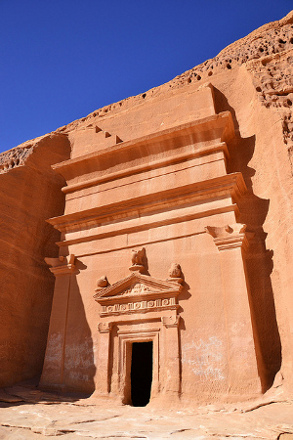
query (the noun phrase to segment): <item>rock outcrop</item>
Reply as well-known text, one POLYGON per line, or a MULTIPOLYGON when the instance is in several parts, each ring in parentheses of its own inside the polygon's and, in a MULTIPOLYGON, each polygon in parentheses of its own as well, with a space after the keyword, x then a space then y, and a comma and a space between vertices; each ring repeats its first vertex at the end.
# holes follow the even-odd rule
MULTIPOLYGON (((236 234, 238 238, 250 234, 250 248, 245 265, 245 277, 248 288, 249 308, 257 363, 256 367, 261 380, 261 392, 267 392, 274 384, 282 385, 288 394, 293 392, 293 332, 292 266, 293 258, 292 229, 293 188, 292 181, 293 122, 292 115, 293 89, 292 75, 293 63, 293 12, 279 21, 265 25, 224 49, 218 56, 180 75, 170 82, 139 95, 94 111, 86 117, 60 128, 50 135, 18 147, 0 155, 1 220, 6 232, 2 239, 0 260, 2 265, 3 313, 0 348, 3 368, 0 384, 5 385, 39 373, 44 355, 54 281, 44 262, 45 257, 56 258, 58 253, 53 243, 58 240, 51 226, 44 221, 50 218, 60 216, 51 222, 65 234, 71 235, 65 246, 60 239, 61 257, 68 257, 68 248, 83 240, 81 232, 105 225, 113 212, 100 214, 98 225, 87 213, 78 231, 75 221, 82 211, 84 193, 74 193, 97 184, 111 195, 109 181, 112 175, 121 182, 126 178, 123 161, 116 164, 110 162, 103 168, 99 154, 104 156, 104 164, 111 151, 121 151, 124 146, 157 144, 162 156, 151 156, 157 161, 162 159, 166 140, 173 136, 174 128, 189 130, 194 121, 200 121, 195 143, 208 145, 218 129, 219 120, 231 117, 234 129, 229 126, 220 141, 228 144, 228 151, 223 151, 227 165, 227 175, 242 174, 246 190, 238 197, 233 195, 237 224, 245 224, 247 229, 207 229, 218 247, 219 241, 217 234, 236 234), (64 214, 71 222, 70 227, 62 221, 64 199, 60 190, 66 179, 68 186, 62 189, 67 198, 64 214)), ((73 344, 77 341, 87 361, 92 363, 95 340, 91 323, 97 321, 97 308, 85 294, 78 295, 75 288, 74 303, 68 305, 73 323, 79 308, 82 312, 84 339, 72 337, 70 349, 75 357, 79 348, 73 344)), ((113 285, 126 277, 123 271, 120 254, 114 252, 112 263, 108 257, 103 265, 113 277, 113 285)), ((88 265, 93 273, 95 269, 87 258, 96 251, 93 246, 88 251, 85 246, 77 266, 80 272, 88 265)), ((150 154, 151 147, 141 147, 142 153, 132 157, 131 167, 134 173, 139 174, 143 154, 150 154)), ((167 264, 166 248, 162 247, 165 260, 161 263, 149 261, 149 265, 158 279, 167 264)), ((73 369, 77 383, 82 381, 82 360, 71 361, 67 358, 67 365, 73 369)), ((205 354, 213 359, 219 355, 219 346, 207 353, 201 350, 195 364, 208 362, 205 354)), ((118 231, 121 218, 127 218, 127 213, 116 211, 115 227, 118 231)), ((145 172, 144 178, 155 179, 156 175, 151 166, 145 172)), ((176 260, 183 268, 184 276, 192 271, 191 267, 176 260)), ((85 274, 83 284, 95 292, 90 280, 85 274)), ((54 266, 66 266, 70 270, 68 261, 59 260, 54 266)), ((229 306, 221 303, 227 319, 229 306)), ((157 251, 146 249, 155 260, 157 251)), ((94 382, 93 376, 92 384, 80 389, 89 391, 94 382)), ((193 247, 186 241, 187 254, 193 247)), ((102 247, 109 232, 106 227, 102 247)), ((195 291, 191 285, 191 296, 195 299, 195 291)), ((239 338, 239 350, 245 350, 239 338)), ((174 148, 171 140, 166 150, 174 148)), ((88 196, 92 200, 96 197, 94 192, 88 196)), ((110 253, 111 249, 105 247, 104 252, 110 253)), ((97 280, 105 274, 97 273, 97 280)), ((198 322, 204 327, 203 321, 198 318, 198 322)), ((202 275, 201 283, 207 283, 202 275)), ((206 373, 205 379, 209 379, 208 369, 206 373)), ((214 176, 206 174, 207 180, 214 176)), ((149 235, 145 241, 147 249, 149 235)), ((211 399, 218 395, 216 390, 211 399)))
POLYGON ((60 190, 64 182, 62 178, 52 172, 51 164, 67 158, 70 151, 67 137, 59 134, 52 134, 28 143, 2 154, 0 158, 0 185, 1 201, 0 218, 2 233, 0 243, 1 308, 0 331, 0 357, 1 361, 0 386, 5 386, 40 374, 43 362, 54 286, 54 280, 44 261, 45 256, 59 254, 55 243, 59 235, 46 222, 48 216, 62 214, 64 207, 64 198, 60 190))

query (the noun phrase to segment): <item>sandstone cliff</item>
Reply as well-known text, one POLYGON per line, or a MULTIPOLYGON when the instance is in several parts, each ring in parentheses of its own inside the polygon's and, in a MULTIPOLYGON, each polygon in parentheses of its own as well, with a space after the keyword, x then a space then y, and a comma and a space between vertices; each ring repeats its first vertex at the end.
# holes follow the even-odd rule
POLYGON ((0 187, 1 199, 0 220, 1 224, 0 257, 1 293, 0 348, 1 369, 0 374, 0 386, 5 386, 40 374, 42 366, 46 342, 54 285, 54 279, 43 260, 46 255, 56 255, 58 251, 55 242, 59 235, 45 221, 49 216, 61 214, 65 204, 60 189, 64 180, 52 172, 50 165, 69 156, 69 144, 65 135, 53 134, 22 145, 1 155, 0 160, 0 187))
POLYGON ((1 322, 1 343, 2 375, 0 384, 4 385, 40 373, 45 344, 54 282, 43 260, 45 256, 57 256, 53 243, 57 240, 50 226, 45 223, 45 219, 63 213, 62 179, 50 169, 51 164, 67 159, 71 148, 71 158, 90 152, 92 128, 98 127, 101 146, 111 146, 121 141, 127 141, 159 131, 188 120, 188 102, 191 95, 210 82, 214 87, 217 112, 228 110, 232 113, 238 137, 232 145, 229 172, 242 172, 249 193, 244 201, 239 222, 247 224, 249 230, 255 234, 255 255, 250 264, 251 292, 251 307, 254 325, 259 336, 258 345, 268 380, 266 389, 270 387, 277 371, 289 391, 293 391, 292 367, 293 363, 293 301, 291 292, 293 251, 292 240, 292 153, 293 149, 292 120, 293 84, 292 80, 293 58, 293 12, 281 20, 265 25, 224 49, 218 56, 184 73, 168 83, 139 95, 97 110, 82 119, 60 128, 50 135, 29 144, 24 144, 0 156, 2 167, 0 185, 3 195, 1 201, 1 219, 4 232, 1 248, 3 318, 1 322), (154 103, 161 111, 153 113, 154 103))

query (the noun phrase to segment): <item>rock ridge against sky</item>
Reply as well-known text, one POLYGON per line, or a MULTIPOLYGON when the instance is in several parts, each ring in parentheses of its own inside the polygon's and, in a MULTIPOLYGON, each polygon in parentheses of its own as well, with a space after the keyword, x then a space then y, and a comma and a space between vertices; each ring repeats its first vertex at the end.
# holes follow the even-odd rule
MULTIPOLYGON (((255 30, 245 37, 236 41, 225 48, 215 57, 204 62, 183 73, 166 83, 143 93, 103 107, 90 113, 87 117, 73 122, 56 130, 62 131, 85 121, 89 118, 97 116, 102 117, 110 112, 122 110, 123 106, 134 105, 134 102, 144 100, 147 98, 156 96, 172 89, 195 83, 199 86, 207 81, 212 79, 212 76, 223 72, 228 71, 254 60, 265 59, 264 63, 266 64, 272 59, 278 59, 277 54, 289 51, 293 48, 293 10, 287 16, 280 20, 266 24, 255 30)), ((285 72, 275 72, 283 79, 278 78, 278 85, 274 79, 274 72, 268 73, 272 78, 271 82, 274 81, 274 85, 267 83, 257 89, 260 99, 267 102, 266 106, 271 102, 275 102, 282 93, 283 98, 293 91, 293 81, 290 74, 292 63, 291 58, 289 58, 288 67, 285 72), (274 93, 275 86, 277 88, 274 93)))
MULTIPOLYGON (((3 1, 0 8, 0 37, 2 49, 2 68, 0 74, 2 89, 0 111, 0 151, 6 150, 30 139, 35 138, 88 114, 92 110, 143 92, 166 81, 209 58, 214 57, 223 47, 246 34, 261 24, 283 16, 289 11, 290 1, 284 0, 277 2, 267 0, 265 9, 261 0, 249 0, 232 4, 229 0, 196 3, 191 0, 183 0, 178 8, 178 0, 169 0, 167 8, 164 1, 158 4, 153 0, 146 2, 136 2, 131 0, 126 4, 113 0, 101 5, 94 0, 90 0, 84 5, 66 0, 61 3, 56 0, 42 4, 34 0, 28 0, 25 6, 20 0, 15 0, 13 5, 3 1)), ((201 72, 193 72, 202 77, 201 72)))
MULTIPOLYGON (((109 416, 120 423, 112 438, 148 436, 148 423, 155 420, 149 433, 157 438, 192 438, 197 435, 206 440, 212 437, 249 438, 273 440, 290 438, 293 434, 293 333, 292 263, 293 259, 293 185, 292 181, 293 125, 292 114, 293 90, 293 11, 282 19, 265 25, 225 48, 215 57, 185 72, 168 82, 138 95, 101 108, 48 134, 26 142, 0 155, 1 224, 5 231, 0 241, 0 273, 3 291, 0 333, 0 354, 5 361, 0 384, 5 387, 40 375, 43 366, 54 286, 54 279, 44 259, 57 274, 78 264, 78 279, 60 288, 72 293, 73 302, 66 308, 73 331, 68 331, 64 354, 68 376, 65 372, 61 385, 83 384, 87 392, 99 382, 94 370, 99 337, 97 326, 99 309, 92 296, 106 285, 97 286, 100 268, 104 271, 115 289, 128 278, 131 248, 144 238, 149 272, 155 280, 167 275, 172 252, 180 268, 180 280, 190 284, 181 304, 186 328, 180 328, 186 362, 178 376, 187 377, 180 400, 186 395, 186 413, 175 420, 177 432, 168 430, 161 419, 169 420, 162 407, 154 419, 152 406, 148 407, 141 420, 139 410, 135 410, 137 421, 133 421, 130 405, 118 410, 105 406, 101 412, 103 421, 109 416), (240 265, 235 268, 227 255, 222 266, 219 261, 220 252, 235 252, 224 247, 247 236, 247 273, 241 278, 251 287, 246 296, 239 293, 237 283, 230 282, 240 265), (231 371, 243 372, 248 364, 237 365, 248 345, 257 381, 257 392, 253 394, 246 381, 231 380, 224 393, 222 379, 229 380, 231 371), (238 339, 244 319, 237 321, 240 298, 246 299, 248 321, 252 329, 249 345, 238 339), (193 157, 188 150, 191 126, 195 127, 194 150, 198 149, 198 156, 193 157), (234 177, 238 185, 226 205, 224 192, 234 177), (180 130, 187 130, 179 155, 174 140, 180 130), (156 179, 162 177, 162 202, 151 197, 157 192, 156 179), (229 227, 223 221, 235 215, 237 223, 229 227), (114 162, 112 148, 126 160, 114 162), (226 353, 231 336, 235 356, 226 353), (210 358, 214 363, 216 375, 209 376, 210 358), (226 292, 221 270, 224 266, 228 284, 226 292), (229 394, 236 382, 241 394, 229 394), (202 330, 199 343, 189 342, 202 330), (213 345, 212 333, 223 338, 213 345), (145 218, 154 224, 143 229, 145 218), (191 192, 179 192, 193 184, 191 192), (202 204, 215 203, 206 211, 202 204), (222 413, 228 425, 221 425, 222 413), (178 191, 173 198, 172 183, 178 191), (194 221, 187 232, 187 221, 194 221), (189 324, 195 321, 198 332, 189 324), (190 159, 195 161, 190 167, 186 165, 190 159), (212 180, 219 186, 207 186, 212 180), (168 217, 150 217, 167 213, 168 217), (137 208, 135 197, 141 199, 137 208), (119 194, 120 182, 124 189, 119 194), (86 374, 92 375, 86 383, 86 374)), ((70 439, 87 434, 95 438, 111 438, 112 428, 98 421, 99 407, 92 401, 60 403, 59 396, 51 396, 42 391, 25 387, 9 388, 0 395, 0 400, 12 405, 10 418, 7 408, 0 424, 0 435, 17 434, 52 438, 61 434, 70 439), (19 399, 29 407, 13 406, 13 397, 19 399), (42 413, 36 425, 31 423, 39 409, 42 413), (82 416, 78 421, 75 409, 80 404, 82 416), (45 406, 42 401, 53 403, 45 406)), ((58 350, 51 358, 49 350, 48 370, 60 361, 58 350)), ((55 321, 63 320, 60 312, 55 321)))

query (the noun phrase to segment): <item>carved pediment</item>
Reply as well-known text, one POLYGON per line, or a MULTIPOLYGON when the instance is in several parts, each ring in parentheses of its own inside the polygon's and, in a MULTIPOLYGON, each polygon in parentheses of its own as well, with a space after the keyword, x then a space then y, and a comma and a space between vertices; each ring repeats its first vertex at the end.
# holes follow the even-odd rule
POLYGON ((102 289, 97 292, 94 296, 96 300, 102 307, 101 316, 112 314, 119 314, 135 312, 144 312, 152 310, 171 309, 178 307, 176 299, 182 288, 181 283, 174 281, 163 281, 138 273, 134 273, 126 278, 102 289))
POLYGON ((159 296, 166 294, 173 294, 178 295, 182 288, 181 284, 175 282, 158 280, 149 276, 138 274, 140 273, 133 273, 128 277, 98 291, 94 296, 99 303, 103 303, 115 299, 121 300, 122 298, 129 299, 149 297, 154 295, 159 296))

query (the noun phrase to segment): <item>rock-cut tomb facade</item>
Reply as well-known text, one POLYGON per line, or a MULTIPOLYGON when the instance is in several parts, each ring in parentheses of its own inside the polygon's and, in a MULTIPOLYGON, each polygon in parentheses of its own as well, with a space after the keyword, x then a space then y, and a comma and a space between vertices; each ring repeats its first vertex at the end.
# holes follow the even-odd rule
POLYGON ((284 20, 266 25, 225 49, 215 58, 144 94, 101 109, 54 132, 2 154, 0 181, 1 189, 13 188, 3 199, 3 221, 9 231, 8 258, 0 246, 5 287, 2 343, 5 368, 0 382, 3 386, 41 373, 39 387, 47 389, 88 393, 112 403, 139 406, 149 404, 194 404, 221 401, 229 402, 258 398, 273 387, 280 386, 292 393, 293 335, 291 325, 293 317, 292 282, 292 159, 291 108, 293 100, 293 15, 289 14, 284 20), (11 208, 15 187, 20 180, 24 182, 21 196, 11 208), (31 225, 32 235, 26 228, 16 235, 19 225, 31 225), (17 332, 11 314, 17 317, 21 331, 17 332), (15 356, 19 364, 10 368, 15 356))

